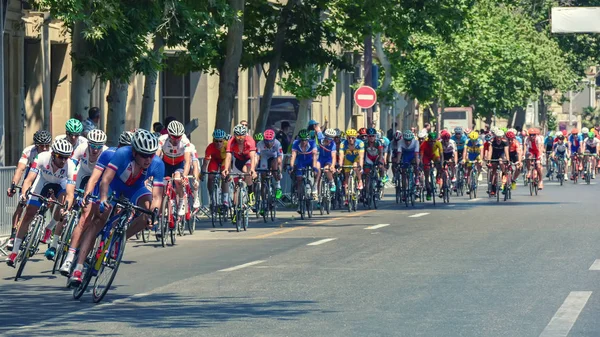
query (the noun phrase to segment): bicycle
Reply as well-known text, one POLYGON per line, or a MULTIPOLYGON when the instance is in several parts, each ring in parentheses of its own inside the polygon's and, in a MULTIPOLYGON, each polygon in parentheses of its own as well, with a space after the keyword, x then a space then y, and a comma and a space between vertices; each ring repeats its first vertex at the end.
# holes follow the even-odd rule
POLYGON ((325 213, 330 214, 331 205, 332 203, 332 199, 329 182, 325 173, 331 171, 328 169, 322 168, 320 187, 319 200, 319 207, 321 215, 324 215, 325 213))
POLYGON ((71 210, 67 216, 67 220, 64 227, 61 235, 59 239, 57 248, 56 249, 56 254, 54 257, 54 262, 52 272, 53 275, 57 271, 64 262, 66 255, 68 252, 72 234, 79 221, 82 211, 80 203, 85 192, 83 189, 75 189, 75 197, 74 204, 71 210))
POLYGON ((349 212, 355 211, 357 210, 358 196, 358 186, 357 178, 356 174, 354 170, 354 166, 350 165, 344 165, 340 168, 346 169, 350 169, 348 173, 349 175, 348 181, 348 185, 346 189, 346 206, 349 212))
POLYGON ((441 174, 442 178, 441 196, 444 203, 449 203, 450 192, 451 188, 450 187, 451 181, 450 183, 449 161, 444 160, 442 166, 441 174))
POLYGON ((344 200, 344 196, 345 192, 343 186, 344 177, 342 172, 337 172, 337 170, 333 172, 334 176, 334 181, 336 186, 336 190, 334 194, 333 192, 332 199, 332 209, 337 209, 341 210, 343 207, 344 200))
POLYGON ((414 168, 413 164, 409 163, 408 162, 407 167, 402 167, 399 173, 401 181, 402 186, 401 190, 402 198, 404 202, 406 207, 408 207, 410 202, 412 207, 414 207, 415 195, 416 191, 415 190, 415 181, 414 168))
POLYGON ((539 178, 537 172, 537 167, 538 163, 536 158, 528 158, 524 160, 527 161, 533 161, 533 168, 531 169, 532 173, 530 178, 528 179, 530 191, 530 195, 532 196, 535 195, 533 194, 538 195, 539 185, 538 187, 539 182, 539 178))
MULTIPOLYGON (((15 260, 15 264, 19 264, 16 275, 14 279, 16 281, 20 278, 28 260, 38 252, 40 240, 42 238, 44 230, 46 226, 46 220, 45 215, 48 210, 55 205, 64 208, 62 209, 67 209, 68 207, 67 203, 63 204, 49 197, 43 196, 34 192, 27 192, 31 196, 37 197, 41 204, 29 227, 29 231, 23 240, 17 256, 15 260)), ((48 195, 53 196, 54 192, 50 188, 48 195)))
POLYGON ((232 208, 232 221, 236 226, 237 233, 242 230, 247 231, 249 218, 249 208, 248 203, 249 199, 248 192, 248 188, 245 181, 245 177, 251 175, 248 173, 230 173, 228 177, 234 178, 234 188, 236 196, 236 202, 232 208))
POLYGON ((194 230, 191 224, 193 222, 195 227, 195 220, 191 220, 196 217, 193 214, 193 195, 190 182, 190 179, 194 180, 194 176, 189 175, 181 180, 185 182, 184 187, 184 197, 181 201, 186 200, 186 211, 185 215, 176 217, 176 227, 178 236, 184 236, 186 227, 191 235, 194 230))
POLYGON ((506 170, 506 180, 504 184, 504 188, 502 192, 504 196, 504 201, 506 201, 512 198, 512 179, 515 169, 515 163, 508 163, 506 170))
POLYGON ((504 159, 490 159, 487 163, 497 163, 496 174, 496 185, 492 184, 492 175, 489 173, 492 169, 488 170, 488 196, 490 198, 494 196, 493 194, 495 194, 498 203, 500 200, 500 195, 502 188, 502 178, 504 173, 500 166, 504 159), (495 192, 494 192, 492 187, 495 187, 495 192))
POLYGON ((583 156, 584 168, 583 173, 584 171, 584 178, 585 182, 589 185, 591 183, 591 179, 593 175, 592 172, 592 168, 591 170, 592 165, 591 160, 595 158, 597 154, 586 153, 580 155, 583 156))
POLYGON ((455 186, 455 191, 457 196, 464 196, 465 176, 464 164, 462 161, 458 163, 457 170, 457 174, 455 186))
POLYGON ((159 228, 155 228, 155 235, 156 241, 160 240, 162 248, 166 246, 167 235, 169 235, 172 247, 176 241, 176 229, 175 218, 177 213, 176 192, 171 177, 164 177, 165 184, 159 219, 159 228))
POLYGON ((554 163, 551 159, 550 157, 551 151, 546 151, 546 169, 547 175, 550 181, 552 181, 554 177, 554 163))
POLYGON ((572 155, 571 168, 572 173, 572 177, 574 184, 577 184, 577 182, 579 175, 579 169, 581 158, 580 159, 580 154, 576 154, 576 153, 572 155))
POLYGON ((260 174, 260 173, 264 173, 266 175, 258 178, 258 186, 255 190, 259 191, 256 203, 258 206, 258 214, 262 215, 263 219, 266 224, 267 221, 267 217, 270 217, 271 221, 275 221, 276 213, 276 204, 274 194, 274 190, 273 186, 274 182, 274 178, 273 173, 279 173, 279 170, 263 169, 257 169, 256 172, 260 174))
POLYGON ((369 169, 369 173, 363 175, 363 184, 364 188, 361 193, 364 206, 370 209, 377 209, 377 198, 379 194, 378 190, 378 186, 380 179, 378 169, 378 165, 371 165, 367 164, 364 169, 369 169))
POLYGON ((557 169, 557 173, 556 175, 560 185, 561 186, 563 185, 565 176, 564 158, 560 158, 560 157, 556 159, 557 169))
POLYGON ((312 175, 313 169, 312 167, 305 167, 300 170, 302 173, 302 179, 301 186, 305 187, 297 191, 298 195, 298 205, 301 218, 303 221, 306 215, 308 218, 312 218, 313 212, 313 198, 312 196, 313 184, 309 178, 309 175, 312 175))
POLYGON ((478 182, 478 178, 479 172, 477 164, 479 162, 475 161, 469 161, 468 164, 471 165, 471 171, 467 181, 468 190, 469 198, 472 199, 477 198, 478 182))
MULTIPOLYGON (((138 213, 146 214, 151 216, 151 222, 154 223, 159 212, 158 209, 151 211, 133 204, 128 200, 116 200, 114 204, 111 214, 104 227, 96 237, 95 245, 89 252, 84 264, 84 268, 82 272, 82 282, 76 285, 71 284, 74 299, 79 299, 83 294, 91 281, 91 278, 95 276, 92 293, 94 303, 98 303, 104 298, 111 286, 115 278, 124 254, 127 238, 127 230, 129 225, 138 213)), ((101 204, 100 208, 101 212, 105 208, 101 204)))
POLYGON ((435 166, 433 161, 430 161, 429 166, 430 164, 429 174, 430 184, 429 188, 431 192, 432 200, 434 206, 436 205, 436 201, 435 200, 437 193, 437 182, 436 175, 434 171, 435 166))

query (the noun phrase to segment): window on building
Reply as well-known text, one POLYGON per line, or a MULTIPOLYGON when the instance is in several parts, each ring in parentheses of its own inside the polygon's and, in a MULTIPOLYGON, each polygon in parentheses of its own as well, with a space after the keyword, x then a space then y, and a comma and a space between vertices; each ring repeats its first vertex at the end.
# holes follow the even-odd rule
POLYGON ((190 74, 181 75, 174 72, 174 58, 169 58, 167 61, 167 67, 162 73, 161 85, 162 99, 162 120, 170 116, 174 117, 178 120, 185 124, 190 121, 190 74))

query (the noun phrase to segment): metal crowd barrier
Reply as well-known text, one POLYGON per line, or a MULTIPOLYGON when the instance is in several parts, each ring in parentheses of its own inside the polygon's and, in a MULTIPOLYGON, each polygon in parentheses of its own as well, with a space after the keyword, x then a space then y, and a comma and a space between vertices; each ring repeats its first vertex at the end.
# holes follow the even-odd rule
POLYGON ((16 209, 18 202, 18 196, 14 196, 10 198, 6 195, 6 191, 10 186, 16 167, 12 166, 13 167, 0 167, 0 179, 1 183, 0 186, 2 186, 0 193, 0 202, 3 206, 0 212, 0 237, 10 236, 11 230, 12 217, 16 209))

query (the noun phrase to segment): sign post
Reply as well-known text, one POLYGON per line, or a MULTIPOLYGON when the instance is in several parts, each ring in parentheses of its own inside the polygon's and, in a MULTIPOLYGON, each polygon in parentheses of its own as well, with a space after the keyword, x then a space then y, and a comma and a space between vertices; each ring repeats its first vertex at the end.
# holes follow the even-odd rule
MULTIPOLYGON (((354 100, 356 105, 363 109, 363 114, 369 109, 374 106, 377 101, 377 96, 376 92, 372 87, 368 86, 362 86, 356 90, 354 94, 354 100)), ((367 118, 365 118, 365 127, 370 127, 368 124, 367 118)))

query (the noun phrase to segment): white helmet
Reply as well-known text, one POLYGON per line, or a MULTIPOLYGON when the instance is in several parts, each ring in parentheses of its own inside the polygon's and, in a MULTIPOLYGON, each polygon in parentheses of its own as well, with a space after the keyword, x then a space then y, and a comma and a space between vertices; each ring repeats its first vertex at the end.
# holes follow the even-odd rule
POLYGON ((426 129, 422 129, 418 134, 418 138, 426 138, 428 133, 426 129))
POLYGON ((403 134, 401 130, 396 130, 394 135, 394 139, 397 140, 397 141, 402 139, 403 135, 403 134))
POLYGON ((331 138, 332 138, 336 137, 337 133, 334 129, 333 129, 330 128, 325 130, 325 136, 331 138))
POLYGON ((185 129, 183 124, 181 122, 177 121, 172 121, 168 124, 167 128, 168 134, 175 137, 179 137, 181 136, 185 133, 185 129))
POLYGON ((73 146, 66 138, 62 138, 62 139, 55 140, 51 147, 52 152, 56 154, 58 154, 62 156, 66 156, 70 157, 72 154, 73 150, 73 146))
MULTIPOLYGON (((133 149, 138 152, 145 154, 151 154, 155 153, 158 149, 159 145, 158 140, 152 133, 147 130, 143 129, 139 129, 133 134, 131 142, 133 149)), ((171 125, 172 123, 168 124, 171 125)))
POLYGON ((505 135, 504 131, 499 129, 495 131, 495 136, 498 137, 504 137, 505 135))
POLYGON ((132 135, 133 137, 133 132, 129 131, 125 131, 120 135, 119 140, 119 145, 131 145, 132 135))
POLYGON ((589 134, 589 128, 585 127, 584 126, 581 130, 581 131, 583 135, 587 135, 588 132, 589 134))
POLYGON ((233 131, 235 136, 244 136, 246 135, 248 130, 247 130, 246 126, 242 125, 243 124, 239 124, 235 126, 233 131))
POLYGON ((95 145, 103 145, 105 144, 107 140, 107 136, 104 131, 103 131, 99 129, 94 129, 90 131, 89 131, 87 135, 87 139, 90 144, 95 145))

